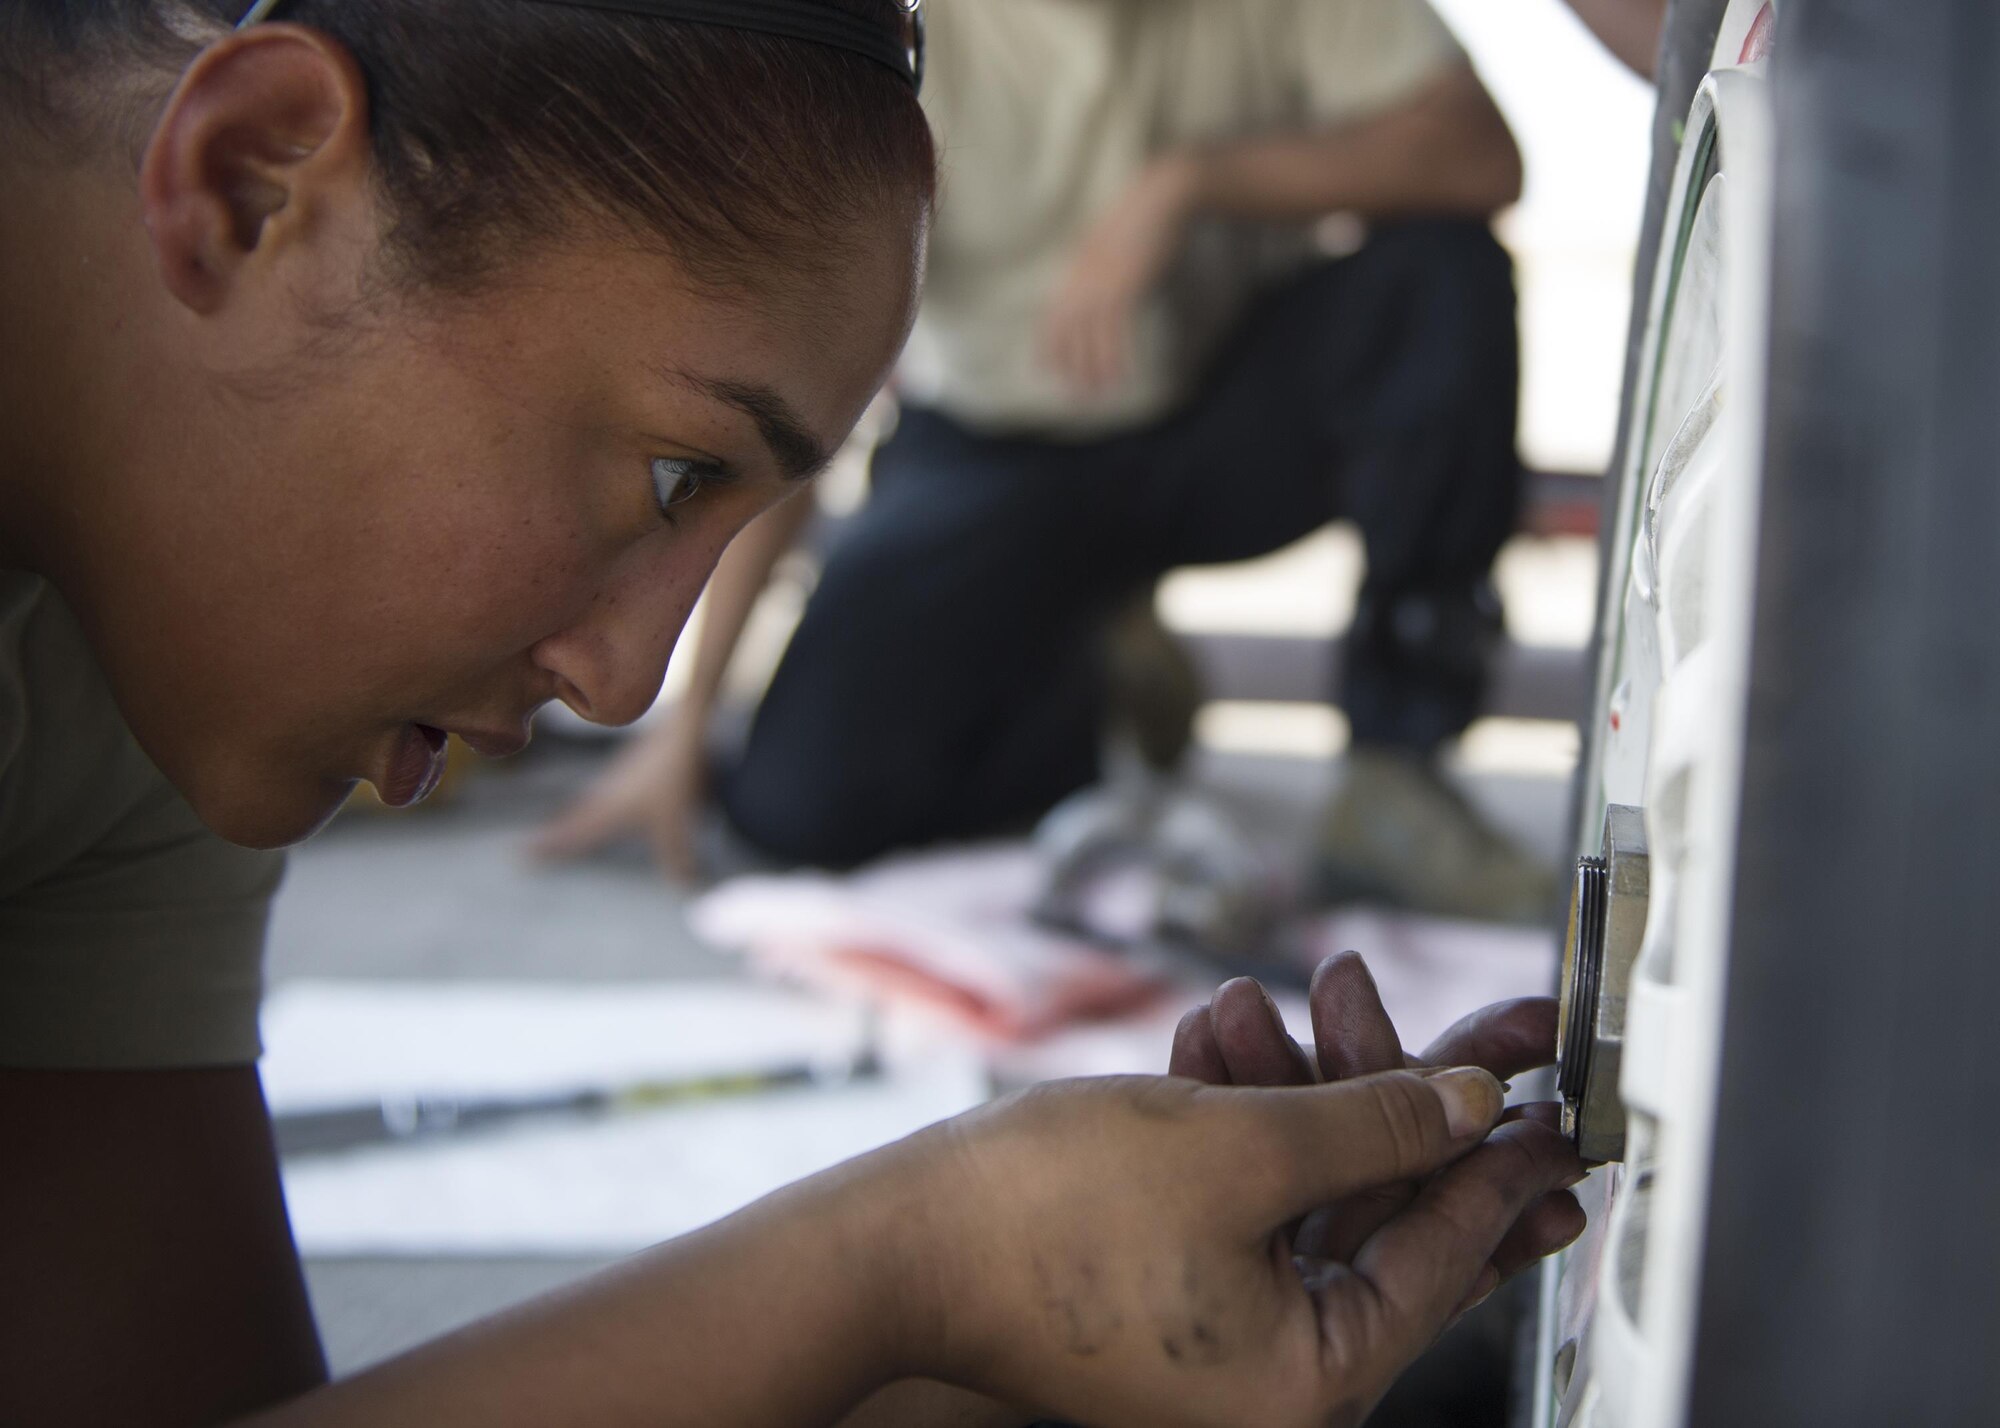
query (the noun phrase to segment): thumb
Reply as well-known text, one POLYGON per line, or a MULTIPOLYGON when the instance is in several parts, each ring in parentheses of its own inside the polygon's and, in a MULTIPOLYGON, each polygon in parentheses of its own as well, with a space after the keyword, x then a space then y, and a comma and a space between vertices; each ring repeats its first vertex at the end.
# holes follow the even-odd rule
MULTIPOLYGON (((1336 1342, 1376 1346, 1397 1368, 1413 1359, 1464 1306, 1511 1230, 1541 1198, 1580 1179, 1583 1168, 1565 1139, 1548 1127, 1529 1120, 1510 1123, 1423 1187, 1409 1208, 1378 1229, 1354 1256, 1351 1266, 1327 1266, 1324 1283, 1314 1286, 1326 1337, 1336 1342)), ((1573 1235, 1576 1212, 1573 1206, 1565 1218, 1573 1235)))
POLYGON ((1256 1091, 1237 1089, 1210 1093, 1251 1098, 1278 1145, 1279 1173, 1267 1182, 1271 1192, 1257 1207, 1260 1232, 1359 1191, 1427 1176, 1479 1144, 1498 1121, 1505 1099, 1498 1081, 1482 1069, 1466 1067, 1427 1074, 1401 1070, 1324 1085, 1256 1091))

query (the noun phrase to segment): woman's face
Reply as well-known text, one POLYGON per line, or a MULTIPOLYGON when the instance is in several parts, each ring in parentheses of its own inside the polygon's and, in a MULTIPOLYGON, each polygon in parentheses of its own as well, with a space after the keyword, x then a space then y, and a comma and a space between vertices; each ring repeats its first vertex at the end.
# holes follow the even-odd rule
POLYGON ((235 371, 202 410, 160 415, 155 475, 126 483, 132 495, 104 519, 80 611, 139 741, 218 833, 247 845, 279 845, 310 833, 363 778, 397 804, 424 792, 446 730, 495 756, 522 746, 535 708, 557 698, 596 722, 627 723, 652 703, 677 636, 726 543, 754 516, 798 489, 845 437, 884 377, 908 327, 913 245, 891 240, 779 303, 691 288, 670 259, 609 242, 565 246, 493 278, 476 296, 396 303, 348 331, 314 336, 308 324, 270 348, 304 353, 273 372, 235 371))

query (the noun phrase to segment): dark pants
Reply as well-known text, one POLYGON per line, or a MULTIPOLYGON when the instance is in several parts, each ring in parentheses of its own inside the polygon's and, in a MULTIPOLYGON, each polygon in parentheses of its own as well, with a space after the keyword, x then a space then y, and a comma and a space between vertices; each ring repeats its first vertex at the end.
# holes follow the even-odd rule
POLYGON ((1136 431, 1078 443, 978 434, 935 412, 910 409, 874 461, 872 496, 837 543, 755 719, 741 763, 721 783, 724 810, 749 841, 784 859, 841 867, 905 846, 985 834, 1029 819, 1095 777, 1102 726, 1101 632, 1107 616, 1174 566, 1241 560, 1275 550, 1339 516, 1358 522, 1369 568, 1348 650, 1343 700, 1357 741, 1429 751, 1474 716, 1497 618, 1486 576, 1515 519, 1521 481, 1514 442, 1518 368, 1511 263, 1483 224, 1425 220, 1382 227, 1358 254, 1316 265, 1261 298, 1192 398, 1171 417, 1136 431))

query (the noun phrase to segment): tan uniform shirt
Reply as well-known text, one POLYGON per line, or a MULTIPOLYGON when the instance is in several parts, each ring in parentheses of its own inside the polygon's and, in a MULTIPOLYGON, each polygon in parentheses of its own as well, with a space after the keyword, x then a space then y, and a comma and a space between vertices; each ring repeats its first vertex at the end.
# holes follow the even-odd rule
POLYGON ((75 621, 45 581, 0 569, 0 1066, 121 1068, 237 1064, 256 1058, 262 943, 270 899, 282 873, 283 855, 242 850, 210 834, 133 740, 75 621))
POLYGON ((1197 223, 1175 272, 1139 314, 1134 366, 1122 385, 1092 398, 1078 397, 1045 365, 1036 349, 1040 317, 1077 239, 1156 154, 1172 146, 1351 123, 1410 97, 1463 53, 1425 0, 930 0, 925 104, 942 145, 943 186, 922 307, 900 374, 906 396, 978 428, 1083 436, 1136 426, 1167 413, 1256 289, 1312 251, 1304 231, 1210 221, 1197 223))

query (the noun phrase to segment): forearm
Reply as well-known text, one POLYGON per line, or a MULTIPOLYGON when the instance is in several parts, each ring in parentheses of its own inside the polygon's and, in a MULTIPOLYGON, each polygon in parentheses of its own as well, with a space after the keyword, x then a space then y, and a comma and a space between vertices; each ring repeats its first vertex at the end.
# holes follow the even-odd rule
POLYGON ((883 1389, 842 1419, 837 1428, 1025 1428, 1036 1416, 1026 1411, 1005 1405, 977 1393, 929 1380, 906 1380, 883 1389))
POLYGON ((1518 198, 1522 173, 1519 152, 1501 116, 1470 67, 1457 66, 1410 101, 1380 115, 1338 129, 1277 134, 1178 151, 1162 161, 1178 168, 1190 211, 1272 222, 1307 221, 1341 211, 1369 217, 1440 215, 1488 216, 1518 198))
POLYGON ((765 512, 739 534, 722 555, 706 591, 684 705, 703 717, 713 708, 745 626, 778 561, 796 544, 815 509, 811 491, 802 491, 765 512))
POLYGON ((669 1242, 579 1286, 424 1346, 369 1372, 311 1393, 240 1428, 401 1428, 568 1428, 672 1428, 724 1424, 737 1428, 794 1428, 833 1423, 875 1389, 903 1374, 896 1279, 897 1183, 872 1169, 878 1155, 795 1185, 706 1230, 669 1242))

